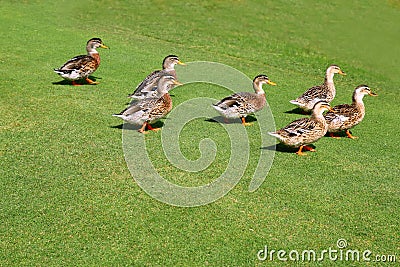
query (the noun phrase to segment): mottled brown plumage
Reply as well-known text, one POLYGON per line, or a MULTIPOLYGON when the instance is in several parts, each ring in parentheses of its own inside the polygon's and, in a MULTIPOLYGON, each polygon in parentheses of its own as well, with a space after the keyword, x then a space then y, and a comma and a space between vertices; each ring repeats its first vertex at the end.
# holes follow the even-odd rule
POLYGON ((133 93, 127 96, 136 99, 141 99, 153 97, 156 95, 157 84, 160 77, 166 75, 170 75, 177 79, 176 72, 174 68, 176 64, 185 65, 184 63, 180 61, 178 57, 174 55, 170 55, 165 57, 162 65, 163 69, 154 71, 150 74, 138 85, 133 93))
POLYGON ((336 73, 343 75, 347 75, 336 65, 331 65, 326 72, 324 83, 320 85, 309 88, 308 90, 295 100, 292 100, 289 102, 298 106, 305 111, 310 111, 318 101, 325 101, 329 103, 333 100, 336 94, 336 90, 334 85, 333 78, 336 73))
POLYGON ((331 110, 328 102, 321 101, 316 104, 312 110, 312 114, 310 118, 303 118, 296 120, 292 122, 288 125, 275 132, 269 132, 269 134, 275 137, 282 143, 288 146, 298 148, 297 154, 303 155, 302 150, 304 148, 309 150, 314 151, 314 150, 306 146, 317 141, 325 135, 327 131, 328 126, 322 113, 326 110, 331 110))
POLYGON ((100 38, 91 38, 87 43, 86 49, 88 54, 84 55, 77 56, 69 60, 62 66, 58 69, 53 70, 62 77, 67 80, 71 80, 74 85, 78 85, 75 81, 82 79, 86 79, 89 84, 97 84, 98 82, 91 81, 88 77, 95 71, 96 71, 100 64, 100 57, 96 49, 100 47, 103 48, 109 48, 105 46, 100 38))
POLYGON ((151 127, 149 123, 159 119, 163 117, 171 111, 172 107, 172 100, 168 92, 168 87, 174 85, 179 85, 180 83, 176 81, 173 76, 167 75, 168 76, 163 76, 159 79, 157 87, 156 95, 155 97, 143 99, 133 103, 128 107, 118 114, 112 115, 122 119, 127 122, 138 125, 142 125, 141 129, 139 129, 139 132, 145 132, 146 125, 150 130, 158 130, 151 127))
POLYGON ((335 137, 333 133, 345 131, 347 136, 353 139, 357 137, 352 136, 349 130, 360 123, 363 119, 365 115, 365 107, 363 101, 363 97, 367 94, 371 96, 378 96, 370 90, 370 88, 366 85, 360 85, 355 88, 352 99, 352 104, 344 104, 338 105, 333 107, 333 112, 328 112, 325 116, 328 126, 328 131, 332 137, 335 137))
POLYGON ((266 75, 259 75, 254 78, 253 82, 253 86, 255 93, 247 92, 239 92, 231 95, 221 100, 213 106, 220 114, 226 118, 241 118, 243 125, 251 125, 245 122, 245 117, 249 114, 256 112, 262 109, 266 105, 265 93, 261 86, 264 84, 276 85, 275 83, 270 81, 266 75))

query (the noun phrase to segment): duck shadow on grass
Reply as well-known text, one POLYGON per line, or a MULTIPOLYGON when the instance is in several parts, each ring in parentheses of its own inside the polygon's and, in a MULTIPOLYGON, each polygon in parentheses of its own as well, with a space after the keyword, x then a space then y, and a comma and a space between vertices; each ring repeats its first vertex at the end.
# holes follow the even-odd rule
MULTIPOLYGON (((278 143, 278 144, 265 147, 261 147, 260 149, 264 149, 273 151, 274 149, 276 152, 287 153, 296 153, 298 150, 298 148, 289 147, 280 143, 278 143)), ((308 145, 308 146, 314 148, 315 150, 315 146, 313 145, 308 145)))
MULTIPOLYGON (((340 138, 348 138, 348 136, 347 136, 345 131, 340 131, 342 132, 338 132, 334 133, 334 136, 340 138)), ((333 138, 330 135, 330 133, 325 133, 327 134, 323 137, 329 138, 333 138)), ((352 134, 351 130, 350 132, 349 130, 350 134, 352 134)))
MULTIPOLYGON (((216 116, 216 117, 205 119, 205 121, 213 123, 234 124, 240 124, 242 123, 240 119, 227 119, 221 116, 216 116)), ((246 117, 246 122, 249 123, 257 121, 257 120, 254 116, 250 115, 246 117)))
MULTIPOLYGON (((138 131, 141 127, 140 125, 136 125, 128 123, 124 123, 117 125, 110 126, 108 127, 114 129, 129 130, 138 131)), ((165 125, 164 124, 162 121, 158 121, 150 125, 154 128, 161 128, 165 125)))
MULTIPOLYGON (((52 82, 53 85, 61 85, 65 86, 68 85, 73 86, 72 82, 68 80, 63 79, 63 80, 56 82, 52 82)), ((88 84, 85 79, 81 79, 75 82, 78 84, 81 85, 90 85, 92 84, 88 84)), ((88 77, 88 78, 93 81, 95 81, 103 78, 100 77, 92 76, 90 76, 88 77)))
POLYGON ((300 108, 296 107, 298 108, 295 108, 291 110, 286 111, 283 113, 290 114, 296 114, 304 115, 308 115, 312 114, 305 111, 300 108))

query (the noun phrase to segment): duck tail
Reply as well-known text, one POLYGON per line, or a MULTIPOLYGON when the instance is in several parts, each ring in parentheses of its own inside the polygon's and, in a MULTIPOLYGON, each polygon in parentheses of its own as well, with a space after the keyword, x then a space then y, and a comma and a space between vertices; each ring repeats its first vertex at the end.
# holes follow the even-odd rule
POLYGON ((133 99, 136 100, 144 99, 146 97, 139 95, 139 96, 134 94, 133 92, 132 94, 130 94, 126 97, 131 98, 133 99))
POLYGON ((54 72, 60 75, 68 74, 72 73, 73 70, 66 70, 58 69, 54 69, 54 72))
POLYGON ((225 108, 220 106, 219 103, 215 103, 217 104, 212 104, 212 107, 218 111, 221 112, 225 111, 225 108))
POLYGON ((278 138, 276 139, 280 139, 280 135, 276 132, 268 132, 268 134, 272 136, 278 138))
POLYGON ((124 116, 124 114, 123 116, 120 112, 120 114, 112 114, 112 116, 121 118, 122 120, 124 116))

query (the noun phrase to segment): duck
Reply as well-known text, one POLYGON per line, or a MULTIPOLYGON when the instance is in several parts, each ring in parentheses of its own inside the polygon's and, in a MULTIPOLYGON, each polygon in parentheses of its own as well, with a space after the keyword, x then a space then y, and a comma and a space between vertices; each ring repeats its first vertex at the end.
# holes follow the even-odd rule
POLYGON ((63 65, 59 69, 54 69, 54 72, 61 76, 64 79, 72 81, 72 85, 81 85, 77 83, 78 80, 85 79, 88 84, 97 84, 99 83, 94 81, 88 78, 92 73, 96 71, 100 64, 100 57, 97 48, 102 48, 109 49, 103 42, 100 38, 93 38, 88 40, 86 45, 87 55, 80 55, 73 58, 69 60, 63 65))
POLYGON ((162 66, 162 70, 156 70, 149 74, 136 88, 134 92, 128 95, 129 98, 137 99, 141 99, 154 97, 157 93, 156 92, 158 80, 159 80, 161 76, 166 75, 170 75, 177 79, 175 67, 176 64, 183 65, 187 65, 181 61, 176 55, 167 55, 163 60, 162 66))
POLYGON ((141 133, 147 133, 146 129, 153 131, 157 131, 161 128, 153 128, 150 123, 161 118, 162 118, 170 112, 172 108, 172 100, 168 92, 169 87, 177 85, 183 85, 179 82, 171 75, 165 75, 160 77, 157 85, 156 96, 154 97, 143 99, 133 103, 121 112, 119 114, 115 114, 112 116, 118 117, 129 123, 137 125, 141 125, 141 127, 138 131, 141 133))
POLYGON ((363 119, 365 115, 365 107, 363 101, 364 95, 377 96, 377 94, 371 91, 368 85, 360 85, 355 88, 353 93, 352 100, 352 104, 343 104, 332 107, 333 111, 326 113, 324 117, 327 122, 328 126, 328 132, 331 137, 337 138, 341 138, 334 134, 345 130, 347 137, 353 139, 358 138, 350 133, 350 129, 359 124, 363 119))
POLYGON ((334 74, 346 75, 345 71, 342 71, 340 67, 336 65, 330 65, 326 71, 325 79, 323 84, 309 88, 308 90, 299 97, 294 100, 290 100, 289 102, 296 105, 300 108, 305 112, 310 112, 313 108, 316 103, 322 100, 329 103, 335 98, 336 92, 335 86, 333 80, 334 74))
POLYGON ((301 156, 306 155, 302 149, 314 152, 316 150, 308 146, 308 145, 317 141, 321 138, 326 134, 328 129, 328 125, 323 115, 324 111, 328 110, 332 111, 332 110, 328 102, 324 101, 319 101, 313 106, 311 117, 298 119, 292 122, 288 125, 275 132, 267 132, 272 136, 278 139, 282 143, 290 147, 299 148, 296 154, 301 156))
POLYGON ((277 84, 269 80, 268 75, 262 74, 256 76, 253 80, 253 85, 254 93, 248 92, 241 92, 235 93, 229 96, 224 98, 217 103, 212 105, 223 117, 227 119, 240 118, 242 125, 247 126, 253 125, 251 123, 247 123, 245 119, 247 115, 256 112, 260 110, 264 107, 266 103, 265 92, 262 87, 263 84, 267 84, 275 86, 277 84))

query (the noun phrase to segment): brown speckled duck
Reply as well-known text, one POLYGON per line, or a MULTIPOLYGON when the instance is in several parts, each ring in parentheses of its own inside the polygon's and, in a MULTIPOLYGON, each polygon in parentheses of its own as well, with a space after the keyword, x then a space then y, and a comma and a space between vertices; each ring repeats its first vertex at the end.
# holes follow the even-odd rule
POLYGON ((172 107, 172 100, 168 92, 168 88, 173 85, 181 85, 172 75, 166 75, 161 77, 158 81, 156 95, 155 97, 143 99, 133 103, 128 107, 124 110, 118 114, 112 115, 120 118, 129 123, 142 126, 138 131, 142 133, 146 133, 146 126, 149 130, 156 131, 160 128, 153 128, 150 123, 163 117, 171 111, 172 107))
POLYGON ((348 137, 352 139, 357 138, 351 134, 349 130, 350 129, 360 123, 363 119, 365 115, 365 107, 363 101, 364 95, 377 96, 377 94, 373 93, 367 85, 360 85, 355 88, 352 98, 352 105, 344 104, 338 105, 333 107, 333 112, 326 113, 325 118, 328 124, 328 131, 331 137, 340 138, 334 135, 334 133, 344 131, 348 137))
POLYGON ((247 92, 239 92, 231 95, 221 100, 213 106, 222 116, 229 119, 232 118, 240 118, 244 127, 252 124, 245 122, 245 117, 250 114, 258 111, 262 109, 266 104, 265 93, 262 87, 263 84, 277 85, 274 82, 270 81, 266 75, 260 74, 253 79, 253 86, 255 93, 247 92))
POLYGON ((83 55, 77 56, 69 60, 62 66, 58 69, 54 69, 54 72, 58 74, 62 77, 67 80, 71 80, 73 85, 80 85, 75 81, 79 80, 84 79, 90 84, 98 84, 98 82, 93 81, 88 78, 92 73, 96 71, 100 64, 100 57, 97 48, 109 48, 105 46, 100 38, 91 38, 87 43, 86 48, 88 55, 83 55))
POLYGON ((150 97, 154 97, 156 95, 157 83, 161 76, 166 75, 170 75, 177 79, 176 75, 175 66, 177 64, 182 65, 186 65, 180 61, 178 57, 174 55, 169 55, 163 59, 162 70, 157 70, 148 75, 142 82, 138 85, 133 93, 128 95, 128 97, 136 99, 142 99, 150 97))
POLYGON ((312 110, 312 114, 310 118, 303 118, 296 120, 292 122, 288 125, 277 131, 273 132, 269 132, 269 134, 275 137, 282 143, 290 147, 299 148, 296 154, 301 155, 306 155, 302 151, 303 149, 311 151, 315 151, 316 150, 306 145, 308 145, 317 141, 324 136, 327 132, 328 126, 322 113, 326 110, 332 110, 329 105, 326 101, 321 101, 317 102, 312 110))
POLYGON ((330 65, 326 71, 325 79, 323 84, 309 88, 308 90, 295 100, 292 100, 289 102, 295 105, 307 112, 311 110, 317 102, 321 101, 325 101, 329 103, 335 98, 336 92, 335 86, 333 80, 334 74, 339 73, 337 74, 346 75, 340 68, 339 66, 335 65, 330 65))

